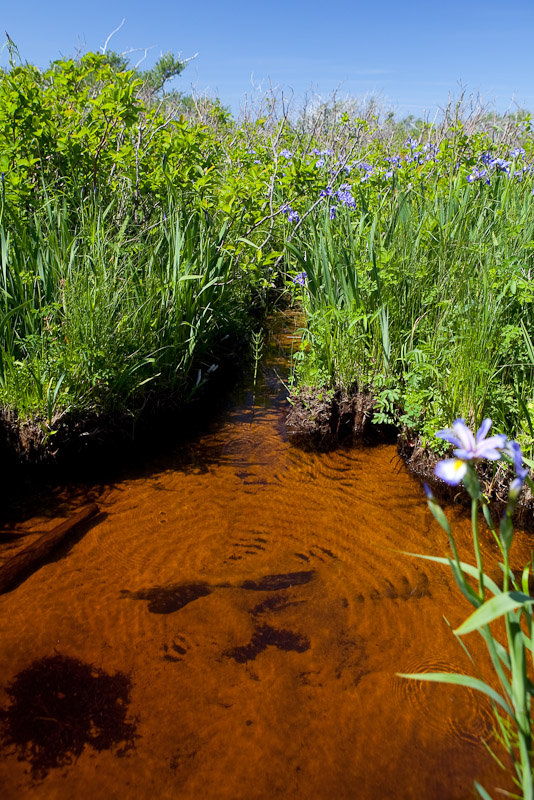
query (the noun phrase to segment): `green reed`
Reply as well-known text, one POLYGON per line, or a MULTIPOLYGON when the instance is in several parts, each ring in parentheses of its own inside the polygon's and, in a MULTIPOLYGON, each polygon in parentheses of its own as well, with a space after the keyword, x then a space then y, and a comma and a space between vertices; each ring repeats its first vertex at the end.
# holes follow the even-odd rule
POLYGON ((138 231, 128 218, 118 224, 112 207, 102 209, 89 203, 73 212, 56 200, 50 200, 43 208, 22 218, 18 212, 3 206, 0 230, 0 300, 3 312, 0 330, 0 396, 3 404, 23 417, 42 417, 48 426, 65 410, 133 411, 141 407, 150 388, 188 398, 210 367, 219 342, 240 325, 246 294, 235 289, 233 260, 225 248, 226 227, 217 230, 201 212, 186 213, 169 202, 157 223, 138 231))
POLYGON ((524 408, 531 408, 534 394, 533 352, 530 337, 534 336, 534 295, 530 278, 534 267, 534 219, 531 181, 518 182, 499 174, 491 186, 466 183, 465 172, 446 179, 434 176, 417 185, 387 187, 378 195, 354 195, 356 208, 339 208, 333 221, 323 207, 302 224, 302 233, 287 244, 288 261, 308 277, 300 295, 308 320, 304 339, 308 351, 298 360, 297 373, 301 383, 373 388, 380 408, 380 393, 394 384, 399 394, 395 417, 390 420, 424 432, 427 437, 447 420, 461 415, 475 423, 487 415, 526 444, 532 437, 524 422, 524 408))
MULTIPOLYGON (((521 794, 512 794, 497 788, 498 795, 530 800, 534 799, 534 782, 532 762, 532 730, 531 699, 534 693, 534 687, 531 681, 534 651, 533 607, 534 603, 529 584, 532 574, 532 563, 528 563, 519 575, 515 575, 510 566, 510 552, 514 537, 513 516, 525 480, 533 490, 534 485, 523 465, 523 457, 518 444, 503 437, 494 453, 486 452, 488 458, 512 461, 516 476, 510 483, 506 509, 496 529, 487 502, 483 495, 474 465, 484 456, 484 434, 478 433, 476 442, 461 420, 457 420, 452 429, 441 431, 437 436, 462 445, 471 438, 473 447, 471 453, 464 450, 461 458, 455 460, 455 468, 465 459, 463 483, 471 498, 472 542, 476 566, 460 561, 454 537, 446 517, 429 488, 425 487, 430 510, 447 535, 453 556, 445 558, 408 554, 447 566, 451 569, 459 589, 476 610, 454 632, 458 638, 476 632, 483 638, 495 679, 491 685, 479 677, 453 673, 424 673, 402 674, 402 678, 460 685, 485 694, 491 701, 495 723, 494 731, 496 738, 504 748, 513 768, 512 777, 521 794), (489 532, 493 536, 501 556, 502 582, 496 582, 485 574, 480 544, 479 517, 481 509, 489 532), (504 631, 493 624, 498 620, 504 621, 504 631)), ((457 485, 459 480, 440 469, 441 464, 451 466, 452 460, 438 464, 436 471, 448 484, 457 485)), ((492 800, 486 789, 475 781, 475 787, 482 800, 492 800)), ((509 771, 497 753, 490 750, 504 771, 509 771)), ((476 666, 465 645, 461 642, 472 662, 476 666)))

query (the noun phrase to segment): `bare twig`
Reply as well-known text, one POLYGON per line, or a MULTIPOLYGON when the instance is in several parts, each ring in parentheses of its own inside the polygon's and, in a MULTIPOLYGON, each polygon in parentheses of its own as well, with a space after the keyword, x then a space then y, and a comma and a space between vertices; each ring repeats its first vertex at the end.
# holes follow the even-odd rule
POLYGON ((103 55, 105 55, 109 42, 115 33, 117 33, 122 27, 125 23, 127 18, 123 18, 119 26, 110 33, 105 42, 103 47, 100 48, 101 51, 103 55))

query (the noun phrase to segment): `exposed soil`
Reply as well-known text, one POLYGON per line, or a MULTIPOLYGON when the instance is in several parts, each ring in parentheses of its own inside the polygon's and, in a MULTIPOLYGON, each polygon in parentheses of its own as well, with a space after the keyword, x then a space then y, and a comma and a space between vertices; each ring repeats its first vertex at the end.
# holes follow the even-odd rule
MULTIPOLYGON (((290 442, 306 450, 328 451, 344 445, 369 445, 387 442, 397 442, 398 452, 410 473, 422 483, 429 485, 438 500, 470 505, 470 497, 462 486, 450 486, 434 475, 436 463, 443 457, 423 446, 421 437, 408 431, 400 431, 394 426, 373 423, 374 399, 372 393, 364 392, 349 395, 340 389, 334 392, 318 391, 305 387, 291 399, 292 405, 286 420, 290 442)), ((507 494, 511 474, 501 466, 495 471, 493 463, 477 466, 478 472, 484 494, 488 497, 496 525, 506 506, 507 494)), ((534 498, 529 488, 525 485, 515 513, 516 525, 527 530, 534 530, 534 498)))
POLYGON ((334 392, 316 391, 304 386, 297 395, 291 398, 292 405, 287 418, 287 425, 289 437, 292 443, 305 449, 324 451, 332 450, 339 445, 367 444, 394 442, 397 434, 396 427, 388 425, 377 425, 372 422, 374 403, 372 394, 365 392, 349 395, 340 389, 334 392))

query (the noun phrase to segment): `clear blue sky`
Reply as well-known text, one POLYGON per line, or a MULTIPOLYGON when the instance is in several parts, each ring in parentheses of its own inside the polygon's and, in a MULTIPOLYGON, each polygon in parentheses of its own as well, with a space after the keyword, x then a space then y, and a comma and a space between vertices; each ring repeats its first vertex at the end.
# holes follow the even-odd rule
MULTIPOLYGON (((172 0, 91 0, 90 4, 69 0, 1 0, 0 41, 5 29, 18 46, 24 59, 42 68, 57 57, 74 55, 77 49, 97 51, 124 17, 126 23, 111 40, 108 48, 123 52, 131 48, 141 48, 131 55, 132 63, 141 57, 144 47, 152 47, 143 66, 151 66, 161 52, 181 52, 183 58, 199 53, 175 82, 177 88, 215 94, 236 113, 245 99, 273 85, 301 99, 307 91, 325 97, 335 89, 342 95, 379 95, 398 115, 421 114, 446 103, 449 93, 458 96, 460 84, 502 111, 520 106, 534 110, 534 0, 450 0, 443 2, 416 2, 409 0, 341 0, 337 2, 294 1, 246 2, 227 0, 172 0)), ((7 53, 0 54, 0 66, 7 66, 7 53)))

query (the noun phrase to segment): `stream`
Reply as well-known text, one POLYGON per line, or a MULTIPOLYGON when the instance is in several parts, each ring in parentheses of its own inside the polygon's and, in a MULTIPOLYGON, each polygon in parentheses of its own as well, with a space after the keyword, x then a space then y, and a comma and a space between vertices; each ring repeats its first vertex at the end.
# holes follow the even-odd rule
MULTIPOLYGON (((51 517, 45 509, 17 524, 27 535, 48 530, 95 496, 102 513, 73 544, 60 550, 16 588, 0 596, 0 780, 3 800, 35 798, 258 800, 285 798, 352 800, 471 798, 475 778, 493 795, 496 786, 511 789, 510 780, 485 749, 483 739, 496 748, 489 700, 463 688, 403 680, 396 672, 457 671, 479 675, 451 631, 470 613, 447 568, 410 557, 401 551, 444 556, 449 551, 446 536, 427 510, 422 488, 408 474, 392 445, 337 450, 326 454, 304 452, 290 445, 285 431, 287 358, 298 339, 294 314, 277 317, 268 334, 255 388, 240 388, 203 434, 116 481, 80 492, 57 488, 61 514, 51 517)), ((470 524, 462 509, 447 509, 461 555, 470 561, 470 524)), ((465 640, 485 679, 490 678, 482 645, 473 634, 465 640)), ((483 548, 490 576, 498 577, 496 546, 488 539, 483 548)), ((529 559, 529 540, 521 535, 514 545, 517 564, 529 559)))

